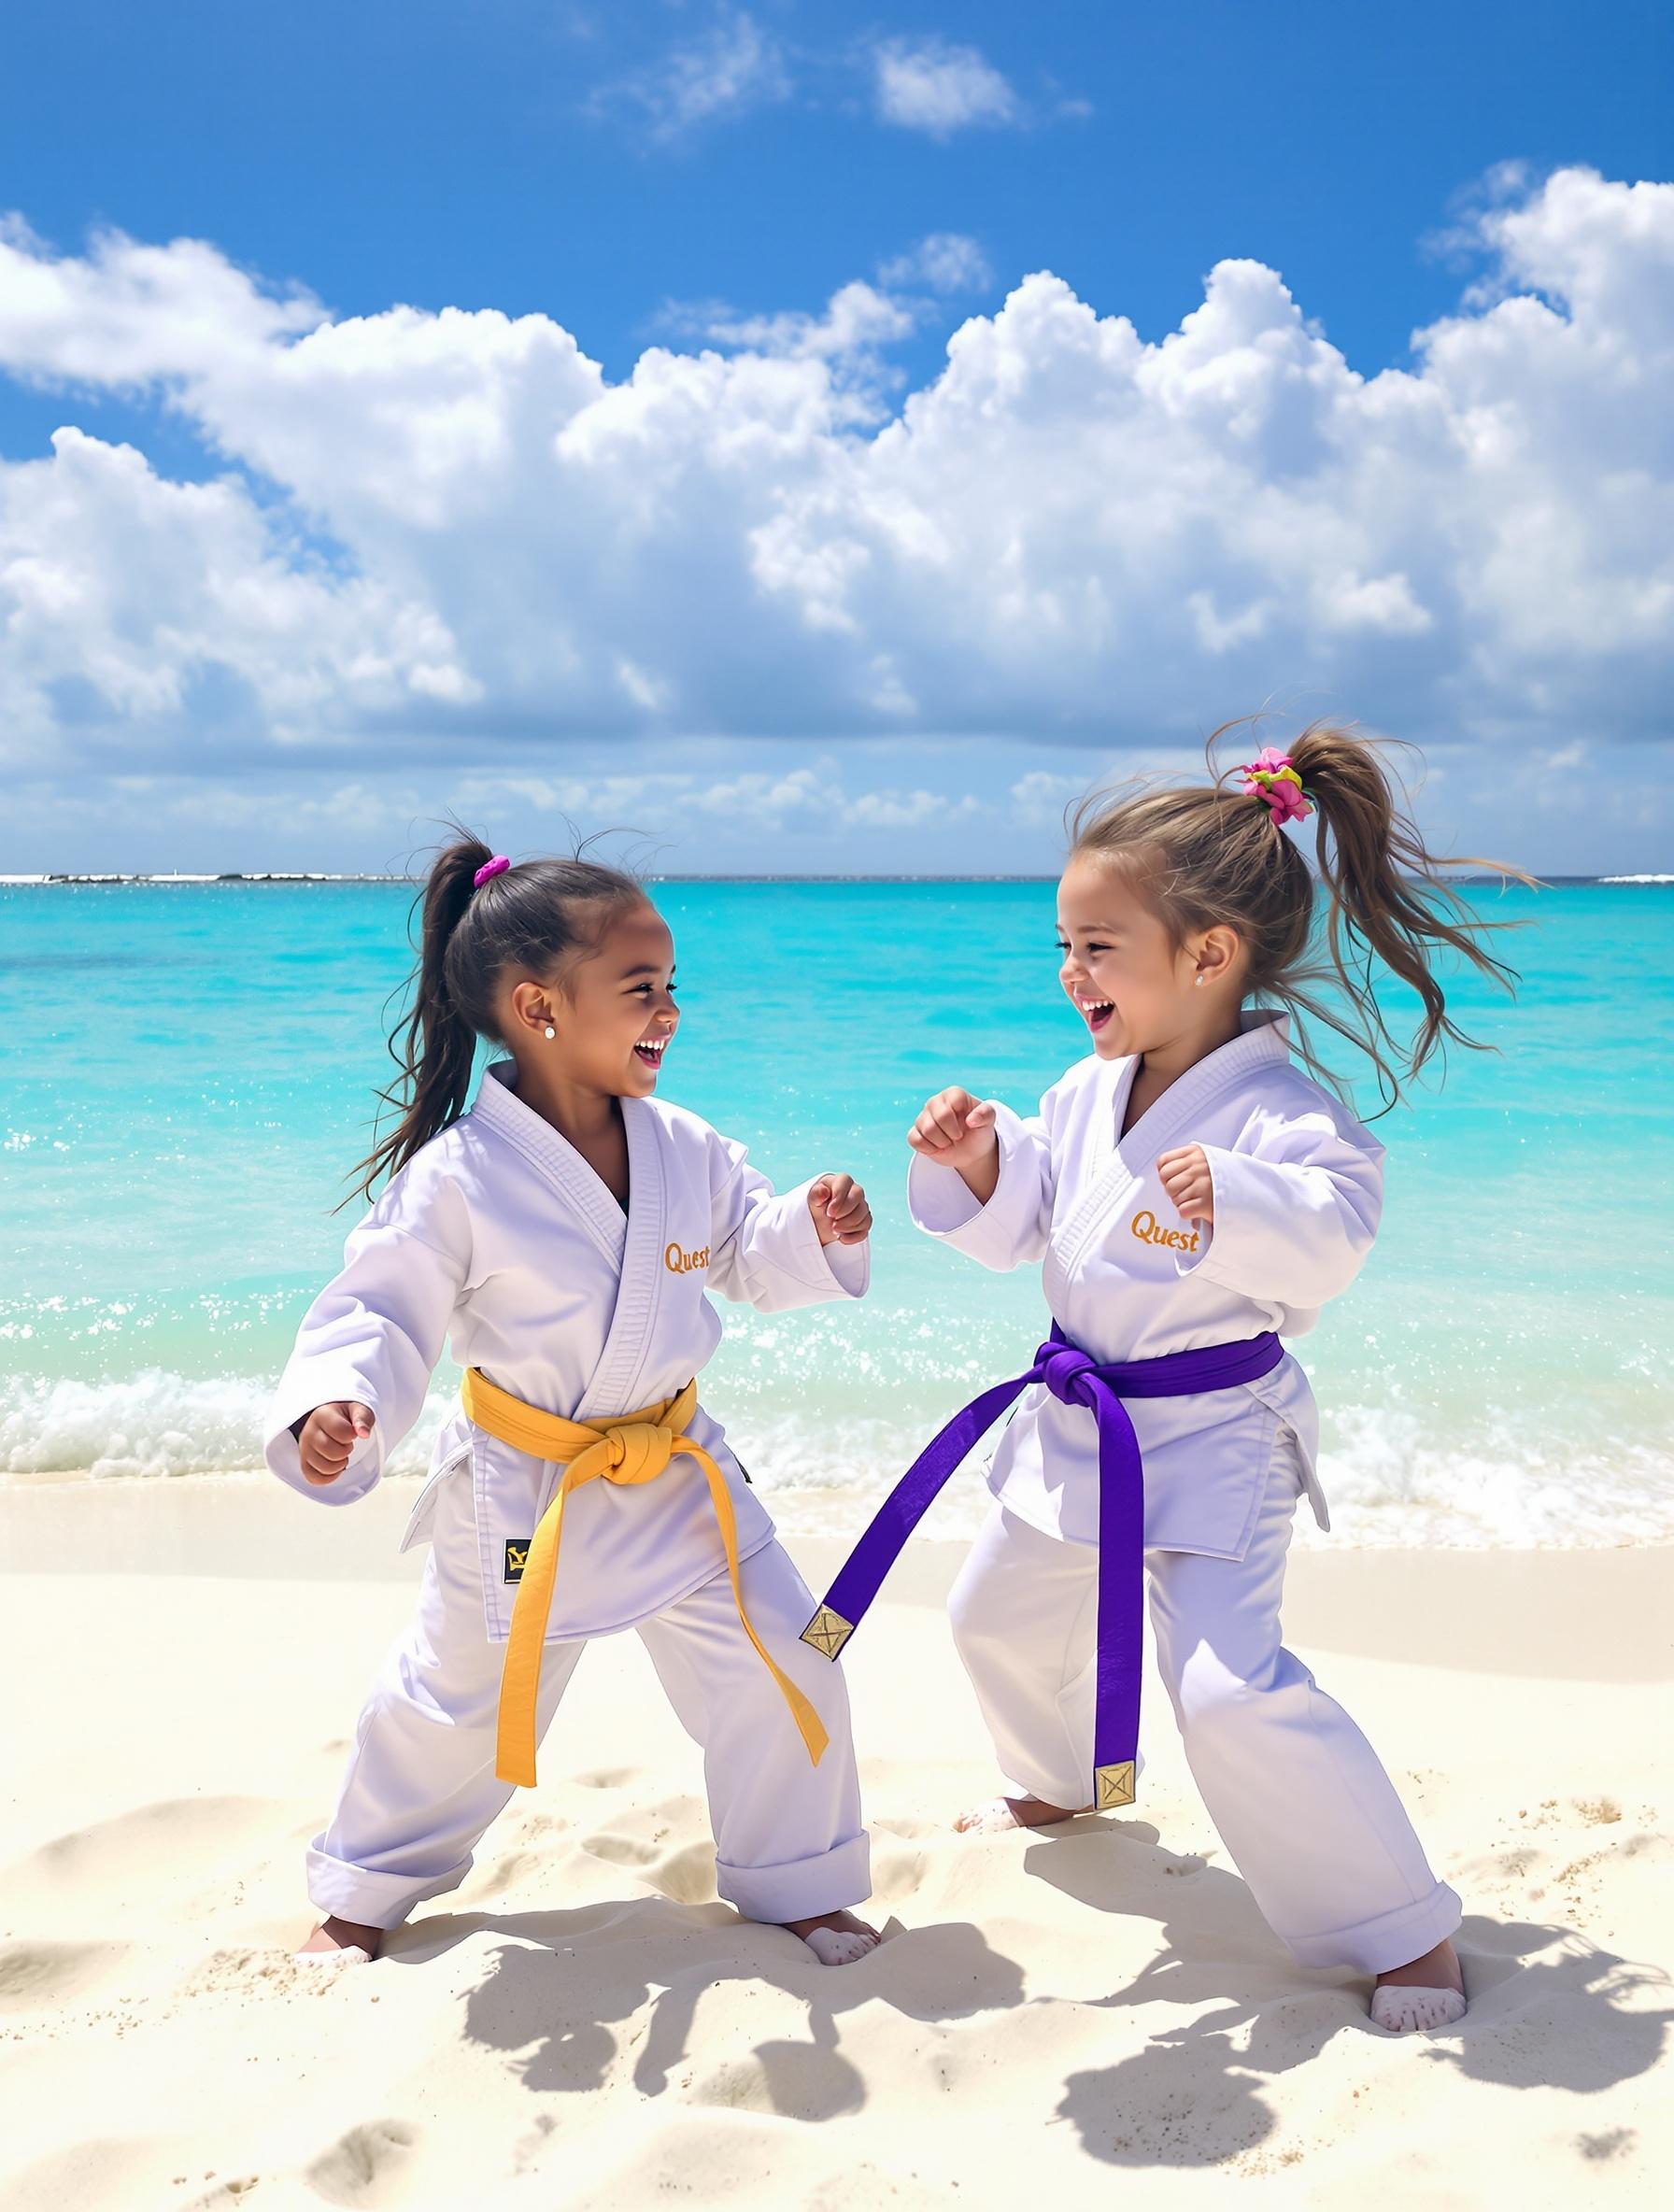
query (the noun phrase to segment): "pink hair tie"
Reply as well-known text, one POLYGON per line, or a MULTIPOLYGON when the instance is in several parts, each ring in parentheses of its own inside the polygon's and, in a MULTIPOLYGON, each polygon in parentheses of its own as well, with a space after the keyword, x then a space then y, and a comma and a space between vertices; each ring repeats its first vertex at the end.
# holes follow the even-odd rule
POLYGON ((1240 768, 1247 792, 1268 805, 1273 820, 1279 824, 1306 817, 1314 811, 1311 794, 1304 792, 1300 777, 1288 757, 1268 746, 1259 753, 1256 760, 1240 768))
POLYGON ((475 872, 473 888, 480 888, 487 881, 507 870, 511 864, 507 856, 499 855, 492 858, 475 872))

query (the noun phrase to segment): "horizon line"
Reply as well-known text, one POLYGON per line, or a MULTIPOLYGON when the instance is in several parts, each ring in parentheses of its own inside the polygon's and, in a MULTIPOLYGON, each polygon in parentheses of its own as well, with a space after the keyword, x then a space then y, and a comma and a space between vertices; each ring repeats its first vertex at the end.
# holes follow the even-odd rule
MULTIPOLYGON (((13 873, 0 871, 0 888, 141 886, 170 887, 214 887, 242 884, 277 886, 421 886, 426 879, 420 874, 271 870, 202 872, 114 871, 87 870, 13 873)), ((800 884, 1038 884, 1057 882, 1059 871, 1015 872, 648 872, 641 879, 649 884, 795 885, 800 884)), ((1537 876, 1537 885, 1674 886, 1674 874, 1652 870, 1605 872, 1554 872, 1537 876)), ((1445 873, 1439 880, 1467 884, 1503 882, 1508 879, 1490 872, 1445 873)))

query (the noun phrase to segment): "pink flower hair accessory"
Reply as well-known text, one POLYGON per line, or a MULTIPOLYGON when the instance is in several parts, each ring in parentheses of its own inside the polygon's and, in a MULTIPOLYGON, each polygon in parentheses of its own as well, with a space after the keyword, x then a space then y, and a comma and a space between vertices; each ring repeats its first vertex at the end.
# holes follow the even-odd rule
POLYGON ((1254 761, 1240 768, 1247 792, 1268 805, 1276 824, 1305 818, 1315 810, 1312 796, 1304 791, 1301 780, 1289 757, 1270 746, 1261 751, 1254 761))
POLYGON ((474 889, 479 888, 491 878, 506 871, 510 865, 509 857, 502 855, 496 855, 475 871, 474 877, 474 889))

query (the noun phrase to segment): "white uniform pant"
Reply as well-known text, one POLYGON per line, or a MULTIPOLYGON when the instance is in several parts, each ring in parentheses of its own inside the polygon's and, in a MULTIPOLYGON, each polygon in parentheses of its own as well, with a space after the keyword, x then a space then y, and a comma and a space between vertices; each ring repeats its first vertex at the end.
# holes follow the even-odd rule
MULTIPOLYGON (((777 1662, 812 1701, 831 1739, 816 1768, 782 1694, 744 1632, 726 1571, 637 1627, 683 1727, 702 1748, 720 1895, 754 1921, 780 1923, 834 1911, 865 1899, 872 1883, 842 1672, 799 1639, 816 1604, 789 1558, 775 1541, 743 1562, 740 1574, 752 1624, 777 1662)), ((413 1624, 390 1652, 359 1723, 333 1818, 307 1853, 308 1895, 319 1911, 386 1930, 399 1924, 420 1900, 458 1887, 469 1869, 475 1846, 514 1793, 494 1772, 498 1701, 505 1646, 487 1640, 468 1485, 459 1485, 439 1518, 413 1624)), ((546 1645, 537 1713, 537 1738, 545 1734, 585 1646, 585 1639, 546 1645)))
MULTIPOLYGON (((1383 1972, 1421 1956, 1459 1926, 1459 1898, 1434 1877, 1396 1791, 1365 1737, 1281 1641, 1279 1600, 1299 1482, 1294 1452, 1281 1445, 1247 1553, 1241 1562, 1160 1550, 1145 1555, 1158 1665, 1182 1733, 1187 1761, 1213 1821, 1270 1925, 1304 1964, 1383 1972)), ((1093 1751, 1098 1549, 1044 1535, 998 1505, 975 1543, 949 1599, 955 1638, 994 1741, 1008 1792, 1071 1808, 1089 1803, 1093 1751)))

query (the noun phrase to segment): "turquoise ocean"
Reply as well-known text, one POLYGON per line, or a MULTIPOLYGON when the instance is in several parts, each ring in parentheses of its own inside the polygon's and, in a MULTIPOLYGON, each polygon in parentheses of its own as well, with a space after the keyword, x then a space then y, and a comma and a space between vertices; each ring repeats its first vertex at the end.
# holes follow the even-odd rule
MULTIPOLYGON (((334 1212, 369 1141, 374 1086, 387 1079, 386 1006, 409 969, 405 884, 13 884, 0 904, 0 1482, 74 1472, 136 1481, 259 1467, 258 1418, 304 1307, 333 1267, 359 1206, 334 1212)), ((1336 1542, 1596 1546, 1674 1538, 1674 885, 1639 882, 1468 893, 1497 919, 1527 923, 1505 943, 1524 980, 1514 1004, 1470 978, 1455 986, 1461 1017, 1497 1052, 1454 1056, 1445 1080, 1377 1125, 1390 1150, 1383 1232, 1359 1281, 1298 1347, 1318 1392, 1336 1542)), ((1046 1322, 1036 1271, 995 1278, 913 1233, 905 1217, 905 1127, 928 1093, 954 1080, 1027 1109, 1083 1048, 1083 1032, 1057 993, 1050 883, 674 883, 654 886, 676 936, 685 1018, 660 1087, 742 1141, 776 1182, 843 1168, 866 1181, 877 1216, 872 1295, 861 1305, 770 1318, 736 1307, 703 1391, 786 1526, 812 1534, 855 1529, 923 1438, 977 1386, 1025 1365, 1046 1322)), ((985 1499, 974 1468, 953 1484, 934 1524, 947 1534, 973 1529, 985 1499)), ((457 1377, 446 1368, 396 1469, 418 1472, 457 1377)))

